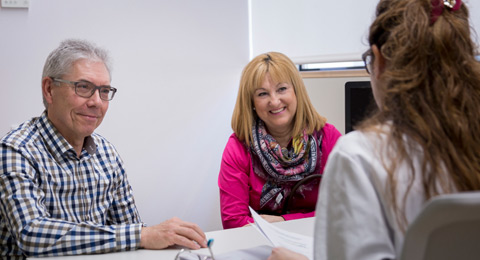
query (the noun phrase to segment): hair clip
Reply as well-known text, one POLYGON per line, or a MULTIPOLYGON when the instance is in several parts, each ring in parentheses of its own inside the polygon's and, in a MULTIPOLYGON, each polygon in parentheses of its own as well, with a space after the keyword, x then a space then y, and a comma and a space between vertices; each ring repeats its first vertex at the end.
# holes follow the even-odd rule
POLYGON ((462 2, 461 0, 444 0, 444 5, 448 7, 453 11, 457 11, 460 7, 462 2))
POLYGON ((267 53, 265 54, 267 57, 263 59, 266 63, 267 62, 272 61, 272 60, 271 56, 267 53))
POLYGON ((433 25, 441 14, 442 14, 445 6, 451 10, 453 11, 457 11, 460 7, 462 2, 461 0, 431 0, 432 9, 430 18, 430 25, 433 25))
POLYGON ((444 0, 443 3, 443 4, 451 9, 453 8, 456 3, 456 0, 450 0, 452 1, 446 0, 444 0))

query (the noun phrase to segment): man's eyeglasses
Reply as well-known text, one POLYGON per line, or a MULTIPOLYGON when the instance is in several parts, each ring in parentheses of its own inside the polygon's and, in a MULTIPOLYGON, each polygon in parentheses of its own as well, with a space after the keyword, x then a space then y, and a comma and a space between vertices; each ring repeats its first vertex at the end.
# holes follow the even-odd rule
POLYGON ((371 48, 364 53, 362 55, 362 59, 365 65, 366 72, 370 74, 371 70, 372 54, 371 48))
POLYGON ((175 258, 175 260, 208 260, 213 259, 205 255, 201 255, 196 253, 191 252, 189 249, 181 249, 178 253, 175 258))
POLYGON ((213 239, 209 239, 207 243, 207 246, 210 252, 210 258, 209 256, 201 255, 194 253, 187 249, 181 249, 179 253, 176 255, 175 260, 215 260, 212 250, 213 241, 215 241, 213 239))
POLYGON ((71 84, 75 87, 75 92, 78 96, 86 98, 90 98, 95 92, 98 88, 100 98, 105 101, 109 101, 112 100, 117 90, 117 89, 110 86, 97 86, 94 84, 90 82, 86 81, 71 81, 55 78, 51 78, 55 82, 59 82, 64 83, 71 84))

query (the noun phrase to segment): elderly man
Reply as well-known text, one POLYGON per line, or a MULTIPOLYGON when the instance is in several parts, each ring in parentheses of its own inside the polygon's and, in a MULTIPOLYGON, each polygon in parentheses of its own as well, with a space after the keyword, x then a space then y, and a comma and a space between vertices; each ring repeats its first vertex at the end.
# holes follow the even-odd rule
POLYGON ((40 116, 24 123, 1 139, 0 158, 0 256, 49 256, 113 252, 140 248, 159 249, 175 244, 195 249, 206 246, 205 235, 197 225, 174 218, 155 226, 147 227, 141 222, 121 159, 113 145, 93 131, 100 125, 117 90, 110 86, 110 65, 107 53, 89 42, 76 40, 66 40, 47 57, 42 78, 42 93, 46 109, 40 116))

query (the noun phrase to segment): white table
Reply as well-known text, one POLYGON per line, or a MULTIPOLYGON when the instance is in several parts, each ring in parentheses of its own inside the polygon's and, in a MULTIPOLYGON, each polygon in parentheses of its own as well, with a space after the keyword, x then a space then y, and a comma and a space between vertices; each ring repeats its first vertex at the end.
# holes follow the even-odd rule
MULTIPOLYGON (((248 226, 239 228, 206 232, 207 239, 214 238, 214 243, 212 249, 213 253, 216 255, 235 250, 249 248, 262 245, 271 245, 254 227, 248 226)), ((180 250, 178 247, 159 250, 140 250, 105 254, 91 255, 66 256, 62 257, 40 258, 42 259, 63 260, 96 260, 105 259, 124 260, 173 259, 180 250)), ((314 218, 301 219, 275 223, 273 224, 288 231, 294 232, 305 235, 313 236, 314 218)), ((202 254, 209 255, 208 249, 201 249, 193 251, 202 254)))

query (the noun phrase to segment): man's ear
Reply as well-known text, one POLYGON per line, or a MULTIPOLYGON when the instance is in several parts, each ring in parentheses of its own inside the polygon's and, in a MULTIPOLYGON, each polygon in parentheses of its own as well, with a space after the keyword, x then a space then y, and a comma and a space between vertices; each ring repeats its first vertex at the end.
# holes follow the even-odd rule
POLYGON ((52 95, 52 88, 54 83, 51 77, 44 77, 42 80, 42 93, 44 98, 47 103, 47 104, 51 104, 53 102, 52 95))
POLYGON ((376 45, 372 45, 371 48, 374 58, 373 57, 373 62, 372 66, 374 73, 373 73, 377 80, 380 78, 381 74, 383 74, 385 67, 385 59, 384 57, 376 45))

